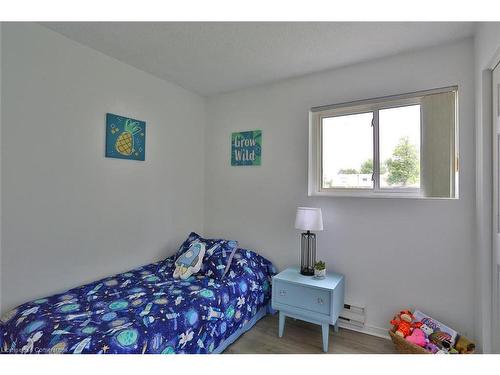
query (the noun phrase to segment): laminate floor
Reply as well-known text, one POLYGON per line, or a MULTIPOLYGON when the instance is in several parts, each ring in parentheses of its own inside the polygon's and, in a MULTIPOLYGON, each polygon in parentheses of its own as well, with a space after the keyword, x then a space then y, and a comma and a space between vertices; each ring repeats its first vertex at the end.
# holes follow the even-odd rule
MULTIPOLYGON (((321 326, 316 325, 287 317, 283 338, 278 338, 278 314, 265 316, 249 331, 244 334, 234 343, 227 348, 224 353, 231 354, 322 354, 321 326)), ((336 333, 331 326, 329 341, 329 354, 396 354, 393 344, 390 340, 340 328, 336 333)))

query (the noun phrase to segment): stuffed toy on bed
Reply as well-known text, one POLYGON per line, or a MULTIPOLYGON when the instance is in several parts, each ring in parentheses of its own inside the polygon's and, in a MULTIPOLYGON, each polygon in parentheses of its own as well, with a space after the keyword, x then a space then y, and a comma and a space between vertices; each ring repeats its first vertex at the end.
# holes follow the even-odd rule
POLYGON ((173 274, 174 278, 186 279, 200 270, 203 262, 203 258, 205 254, 205 244, 198 241, 194 241, 191 245, 188 250, 178 257, 175 263, 176 267, 173 274))

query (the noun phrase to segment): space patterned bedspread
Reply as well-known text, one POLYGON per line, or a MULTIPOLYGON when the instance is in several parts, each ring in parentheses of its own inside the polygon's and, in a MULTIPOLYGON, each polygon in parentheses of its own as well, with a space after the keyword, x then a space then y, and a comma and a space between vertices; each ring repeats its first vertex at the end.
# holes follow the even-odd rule
POLYGON ((195 275, 186 280, 173 279, 172 274, 175 267, 173 257, 69 290, 64 293, 26 303, 5 314, 0 322, 0 348, 3 353, 183 353, 206 353, 219 352, 254 323, 269 306, 271 283, 271 278, 275 273, 273 265, 267 260, 252 251, 237 249, 227 275, 221 280, 195 275))

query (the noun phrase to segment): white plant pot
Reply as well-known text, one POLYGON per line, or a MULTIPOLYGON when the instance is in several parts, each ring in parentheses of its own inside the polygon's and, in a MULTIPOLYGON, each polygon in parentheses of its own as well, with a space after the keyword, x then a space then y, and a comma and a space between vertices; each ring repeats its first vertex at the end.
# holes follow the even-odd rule
POLYGON ((324 278, 326 275, 326 269, 320 270, 315 269, 314 272, 315 277, 318 278, 324 278))

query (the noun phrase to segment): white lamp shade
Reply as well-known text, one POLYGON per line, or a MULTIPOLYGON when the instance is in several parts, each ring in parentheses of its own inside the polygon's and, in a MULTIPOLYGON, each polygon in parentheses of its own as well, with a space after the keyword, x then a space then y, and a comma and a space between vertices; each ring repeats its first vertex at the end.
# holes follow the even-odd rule
POLYGON ((323 231, 323 226, 322 213, 321 208, 302 207, 298 207, 297 210, 295 224, 295 228, 300 230, 311 231, 323 231))

